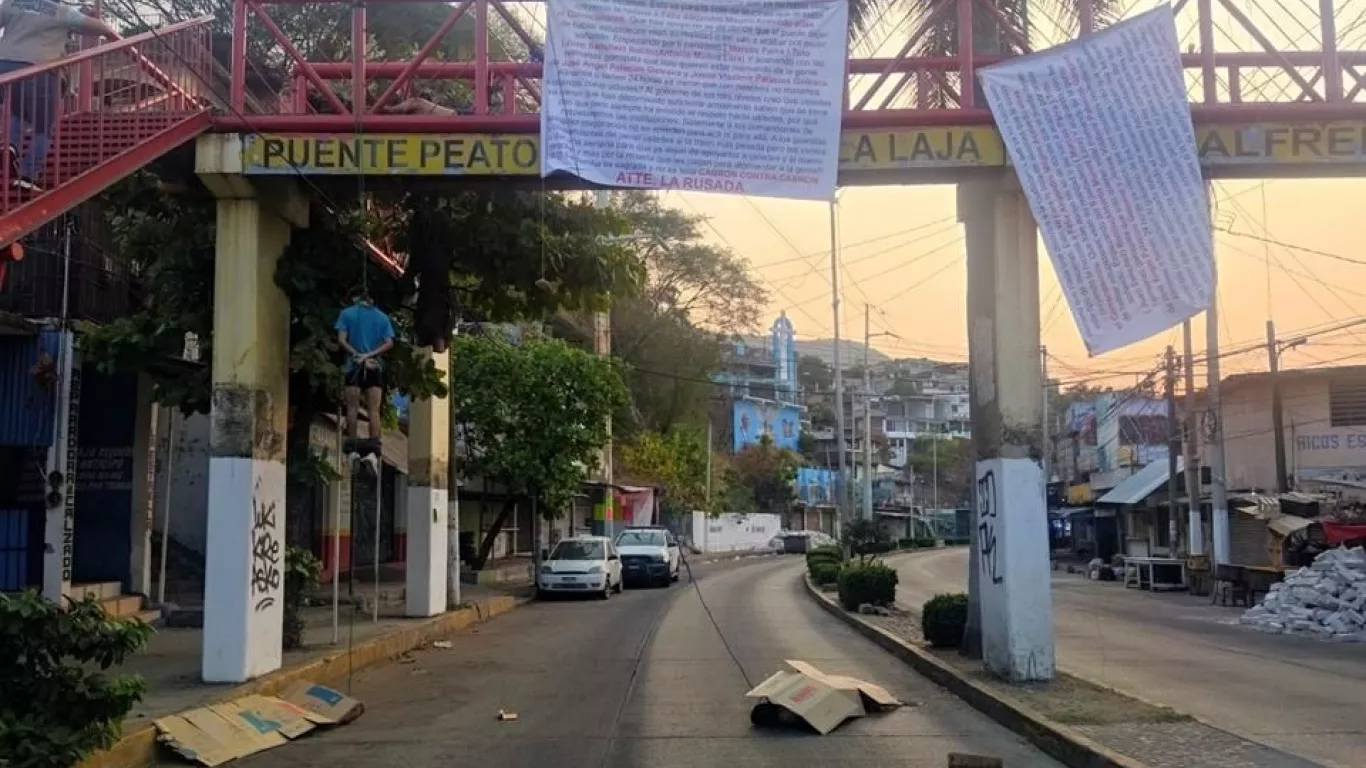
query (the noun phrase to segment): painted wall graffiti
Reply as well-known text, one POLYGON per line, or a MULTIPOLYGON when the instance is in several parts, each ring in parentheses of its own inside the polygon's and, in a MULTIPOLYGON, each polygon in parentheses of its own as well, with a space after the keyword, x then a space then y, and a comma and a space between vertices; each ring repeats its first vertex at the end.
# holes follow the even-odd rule
POLYGON ((277 504, 274 500, 267 502, 260 499, 260 485, 259 480, 252 501, 253 512, 252 543, 251 554, 252 558, 250 587, 255 612, 265 611, 275 605, 282 582, 281 555, 281 544, 278 537, 277 504))
POLYGON ((995 472, 987 469, 977 481, 976 496, 980 558, 984 574, 995 584, 1002 584, 1004 577, 999 565, 999 554, 997 538, 997 525, 999 521, 999 502, 995 472))

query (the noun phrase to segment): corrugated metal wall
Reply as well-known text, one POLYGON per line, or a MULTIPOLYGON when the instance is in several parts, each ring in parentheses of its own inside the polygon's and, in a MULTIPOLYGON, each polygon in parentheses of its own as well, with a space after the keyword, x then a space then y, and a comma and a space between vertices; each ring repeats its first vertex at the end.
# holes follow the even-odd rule
POLYGON ((44 391, 35 383, 31 370, 42 354, 50 355, 55 363, 60 348, 60 332, 45 329, 36 336, 0 336, 0 446, 49 446, 52 438, 53 393, 44 391))

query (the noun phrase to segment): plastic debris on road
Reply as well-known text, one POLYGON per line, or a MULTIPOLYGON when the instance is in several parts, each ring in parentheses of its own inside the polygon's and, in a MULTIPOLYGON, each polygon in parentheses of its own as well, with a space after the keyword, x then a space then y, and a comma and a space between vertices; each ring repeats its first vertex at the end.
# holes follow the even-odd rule
POLYGON ((824 673, 806 662, 787 659, 788 669, 778 671, 747 693, 745 697, 760 699, 751 712, 751 722, 757 726, 773 727, 806 725, 823 735, 831 732, 847 719, 899 707, 903 704, 880 686, 854 678, 824 673))
POLYGON ((431 643, 431 647, 439 649, 453 649, 453 644, 451 641, 443 640, 439 640, 431 643))
POLYGON ((1348 642, 1366 642, 1366 551, 1358 547, 1353 549, 1339 548, 1325 551, 1316 557, 1312 565, 1287 573, 1283 581, 1273 585, 1261 603, 1245 612, 1239 621, 1257 630, 1273 633, 1301 634, 1348 642))
POLYGON ((520 718, 516 712, 507 710, 500 709, 497 714, 497 720, 504 722, 514 722, 520 718))
POLYGON ((153 721, 160 741, 185 759, 207 766, 215 766, 287 743, 320 727, 331 727, 351 722, 363 712, 363 703, 330 688, 302 681, 276 697, 252 695, 232 701, 190 710, 153 721))

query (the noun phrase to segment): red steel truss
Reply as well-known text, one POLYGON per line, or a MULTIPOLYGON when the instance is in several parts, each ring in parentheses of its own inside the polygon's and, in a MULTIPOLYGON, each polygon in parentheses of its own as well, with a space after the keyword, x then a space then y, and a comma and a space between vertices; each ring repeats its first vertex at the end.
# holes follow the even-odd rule
MULTIPOLYGON (((426 42, 409 61, 367 60, 344 51, 329 61, 310 61, 301 51, 309 41, 291 40, 269 10, 280 5, 333 6, 349 23, 350 51, 363 51, 370 34, 366 12, 384 13, 388 5, 409 0, 234 0, 229 51, 216 62, 208 17, 170 24, 124 40, 84 48, 59 61, 0 75, 0 100, 27 123, 45 114, 52 116, 51 146, 37 175, 42 191, 18 189, 8 163, 0 162, 0 247, 10 243, 204 131, 273 132, 537 133, 543 34, 533 34, 503 0, 429 1, 449 10, 426 42), (421 91, 423 84, 460 85, 468 96, 455 117, 396 114, 391 109, 400 100, 421 91), (456 30, 471 40, 454 59, 437 57, 451 48, 446 39, 456 30), (516 41, 509 55, 489 35, 495 27, 516 41)), ((1200 123, 1366 120, 1366 50, 1349 50, 1340 45, 1366 17, 1366 9, 1340 33, 1333 0, 1302 0, 1294 11, 1278 0, 1179 0, 1176 5, 1194 117, 1200 123), (1263 1, 1277 6, 1273 14, 1260 13, 1263 1), (1252 41, 1250 50, 1240 50, 1233 40, 1252 41)), ((879 27, 870 37, 891 28, 894 39, 878 48, 895 55, 853 56, 847 60, 845 128, 869 130, 990 124, 992 119, 971 88, 976 70, 1001 59, 973 43, 974 18, 987 14, 1012 49, 1051 45, 1095 31, 1096 0, 1077 0, 1073 18, 1053 21, 1057 32, 1041 33, 1034 18, 1028 36, 990 0, 929 0, 918 18, 879 27), (955 48, 926 54, 924 44, 951 19, 961 32, 955 48)), ((7 120, 0 120, 0 146, 26 148, 27 138, 11 135, 7 120)), ((393 270, 397 262, 370 244, 371 257, 393 270)))
MULTIPOLYGON (((449 15, 410 61, 308 61, 268 13, 271 5, 343 3, 348 0, 235 0, 231 113, 215 115, 214 130, 278 132, 533 133, 539 131, 540 62, 495 59, 490 53, 490 22, 495 18, 529 50, 539 50, 543 42, 500 0, 465 0, 449 6, 449 15), (246 41, 250 32, 266 31, 293 64, 290 76, 270 109, 251 110, 248 103, 246 41), (423 81, 457 81, 467 84, 472 97, 466 113, 455 116, 400 115, 388 110, 423 81), (461 22, 473 28, 473 47, 461 61, 433 60, 432 54, 461 22)), ((1248 11, 1248 0, 1180 0, 1175 5, 1179 27, 1195 35, 1182 59, 1187 69, 1194 118, 1198 123, 1324 121, 1366 118, 1366 102, 1358 100, 1366 86, 1366 50, 1340 50, 1333 0, 1308 0, 1295 12, 1294 29, 1310 31, 1314 49, 1279 47, 1273 42, 1284 30, 1263 30, 1248 11), (1216 38, 1246 37, 1256 43, 1256 50, 1222 50, 1216 38), (1308 5, 1317 1, 1319 12, 1311 15, 1308 5)), ((975 52, 973 17, 988 14, 1014 46, 1029 51, 1029 43, 1053 45, 1095 30, 1094 0, 1077 0, 1077 13, 1069 28, 1044 43, 1006 18, 992 0, 938 0, 913 24, 898 25, 900 49, 893 57, 848 58, 844 128, 866 130, 991 124, 992 116, 961 83, 973 83, 975 70, 1000 60, 1000 56, 975 52), (930 56, 918 53, 929 32, 952 15, 962 34, 956 49, 930 56)), ((352 50, 361 50, 368 31, 367 14, 399 0, 372 0, 350 7, 352 50)))

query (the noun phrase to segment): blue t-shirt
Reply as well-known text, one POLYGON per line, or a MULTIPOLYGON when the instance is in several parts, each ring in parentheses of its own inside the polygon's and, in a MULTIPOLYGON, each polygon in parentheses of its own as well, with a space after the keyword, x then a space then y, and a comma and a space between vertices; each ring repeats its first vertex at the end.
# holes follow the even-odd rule
MULTIPOLYGON (((343 309, 335 323, 334 330, 346 333, 348 344, 359 353, 367 353, 376 350, 386 341, 391 340, 394 336, 394 330, 390 318, 382 311, 372 305, 364 304, 354 304, 343 309)), ((355 360, 349 356, 345 365, 348 372, 354 368, 355 360)), ((382 367, 384 362, 377 360, 382 367)))

